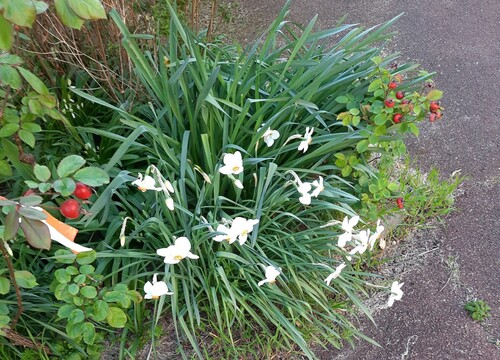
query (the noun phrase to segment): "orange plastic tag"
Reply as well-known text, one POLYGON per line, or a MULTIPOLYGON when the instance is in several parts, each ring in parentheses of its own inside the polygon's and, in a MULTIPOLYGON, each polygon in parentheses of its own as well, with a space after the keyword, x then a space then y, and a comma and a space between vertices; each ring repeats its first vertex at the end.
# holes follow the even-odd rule
POLYGON ((43 213, 48 217, 44 220, 53 227, 60 233, 69 240, 73 242, 78 232, 78 229, 72 227, 60 221, 51 215, 46 211, 42 210, 43 213))

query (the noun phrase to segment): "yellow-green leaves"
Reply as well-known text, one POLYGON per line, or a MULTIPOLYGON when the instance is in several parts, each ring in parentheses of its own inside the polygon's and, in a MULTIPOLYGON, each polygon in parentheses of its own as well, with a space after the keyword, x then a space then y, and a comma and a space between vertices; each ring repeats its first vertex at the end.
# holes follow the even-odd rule
POLYGON ((104 8, 99 0, 55 0, 55 6, 58 17, 65 26, 76 29, 81 29, 85 20, 89 20, 102 19, 106 18, 106 14, 104 8))
POLYGON ((0 49, 3 50, 8 50, 12 47, 13 37, 13 29, 11 23, 9 23, 1 14, 0 16, 0 49))
POLYGON ((7 0, 4 6, 3 13, 4 18, 10 22, 17 25, 30 27, 34 22, 36 17, 37 11, 35 6, 32 0, 7 0))

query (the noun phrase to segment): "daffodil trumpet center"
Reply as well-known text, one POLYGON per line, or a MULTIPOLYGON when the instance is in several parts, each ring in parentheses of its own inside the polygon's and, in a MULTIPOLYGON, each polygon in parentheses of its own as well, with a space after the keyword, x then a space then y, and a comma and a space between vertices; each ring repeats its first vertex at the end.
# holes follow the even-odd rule
POLYGON ((174 255, 174 260, 182 260, 184 257, 181 255, 176 255, 175 257, 174 255))

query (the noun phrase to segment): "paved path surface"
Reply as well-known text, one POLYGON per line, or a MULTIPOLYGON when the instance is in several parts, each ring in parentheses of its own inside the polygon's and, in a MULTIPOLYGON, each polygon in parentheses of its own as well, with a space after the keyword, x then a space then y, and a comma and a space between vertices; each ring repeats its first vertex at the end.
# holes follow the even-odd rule
MULTIPOLYGON (((446 92, 442 105, 446 108, 445 120, 422 128, 420 139, 411 141, 409 150, 424 170, 436 165, 446 177, 456 170, 469 177, 463 186, 465 192, 457 200, 458 212, 449 217, 445 227, 437 233, 422 235, 435 237, 440 247, 427 262, 427 266, 406 276, 403 280, 405 294, 402 301, 376 315, 376 327, 371 324, 364 324, 364 332, 383 345, 381 349, 362 343, 354 350, 345 349, 341 353, 326 351, 319 355, 325 359, 359 359, 368 360, 403 359, 429 360, 454 359, 489 360, 500 359, 500 351, 491 342, 500 339, 500 0, 334 0, 297 0, 291 6, 291 19, 306 24, 315 14, 319 14, 318 24, 321 28, 330 27, 343 15, 348 13, 347 22, 373 26, 402 12, 406 13, 394 28, 399 32, 392 46, 402 53, 402 58, 416 60, 426 69, 439 72, 435 78, 439 88, 446 92), (492 317, 486 327, 473 322, 462 308, 468 297, 475 296, 486 301, 492 308, 492 317), (450 276, 449 269, 441 259, 457 258, 460 281, 446 284, 450 276)), ((246 20, 238 24, 241 41, 250 40, 270 23, 283 4, 284 0, 239 0, 238 4, 246 20)))

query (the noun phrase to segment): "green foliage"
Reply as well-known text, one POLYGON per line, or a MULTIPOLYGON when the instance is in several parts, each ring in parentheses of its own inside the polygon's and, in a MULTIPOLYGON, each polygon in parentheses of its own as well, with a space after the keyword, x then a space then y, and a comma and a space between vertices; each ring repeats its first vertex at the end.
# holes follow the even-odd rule
POLYGON ((474 301, 469 301, 464 307, 465 310, 467 310, 472 319, 481 322, 485 320, 490 317, 489 311, 491 310, 491 309, 484 300, 472 300, 474 301))
MULTIPOLYGON (((141 295, 134 290, 130 290, 126 284, 118 284, 111 288, 103 287, 103 276, 97 273, 93 264, 97 254, 93 251, 78 254, 70 265, 57 269, 54 273, 54 279, 50 287, 56 298, 64 303, 57 312, 57 317, 65 322, 66 333, 77 343, 86 348, 87 354, 95 354, 90 358, 99 358, 98 354, 102 351, 102 326, 107 325, 113 328, 124 328, 129 320, 127 312, 133 304, 139 303, 142 299, 141 295)), ((72 254, 68 251, 58 251, 57 260, 67 264, 66 257, 72 254)))
MULTIPOLYGON (((229 346, 234 346, 236 333, 255 329, 279 348, 298 346, 307 357, 314 358, 307 342, 328 342, 340 348, 343 334, 364 338, 342 314, 356 306, 367 312, 357 294, 364 294, 365 276, 347 260, 348 253, 335 241, 341 233, 339 220, 373 206, 369 217, 376 217, 379 204, 397 192, 397 184, 370 163, 378 153, 389 159, 404 152, 403 134, 415 132, 412 124, 425 118, 425 110, 418 113, 405 107, 407 123, 392 123, 393 110, 385 109, 378 104, 391 92, 384 90, 392 78, 405 75, 404 86, 412 101, 425 107, 427 95, 416 93, 418 86, 431 77, 428 73, 416 73, 414 65, 401 65, 396 71, 388 66, 397 56, 378 58, 377 41, 384 39, 391 21, 370 32, 348 25, 313 34, 314 20, 298 34, 284 19, 286 7, 260 44, 243 50, 218 43, 205 43, 183 26, 168 3, 171 13, 170 34, 167 44, 159 44, 156 54, 143 54, 137 40, 141 37, 130 33, 115 12, 110 15, 123 32, 126 49, 148 94, 148 103, 138 103, 129 111, 73 88, 74 94, 114 110, 122 118, 115 127, 121 135, 107 129, 99 130, 100 144, 113 141, 105 170, 118 174, 91 209, 100 210, 102 215, 90 217, 86 225, 107 227, 103 235, 113 252, 104 251, 99 268, 118 282, 130 275, 141 279, 163 269, 165 282, 174 295, 158 300, 154 323, 166 308, 172 312, 178 338, 188 340, 200 358, 202 354, 196 339, 200 323, 210 323, 213 331, 229 346), (230 225, 236 217, 259 220, 244 243, 215 242, 219 225, 230 225), (160 257, 153 255, 157 249, 170 247, 180 236, 191 239, 192 253, 199 257, 163 267, 160 257), (229 175, 221 174, 227 154, 242 153, 244 171, 229 175), (125 183, 135 180, 129 172, 152 176, 155 191, 139 192, 125 183), (281 269, 276 284, 258 286, 267 266, 281 269), (299 189, 304 184, 319 184, 320 176, 325 185, 306 203, 299 189), (347 268, 329 287, 323 281, 343 261, 347 268), (329 48, 322 39, 342 33, 346 36, 329 48), (269 147, 263 138, 271 128, 280 134, 269 147), (166 189, 167 180, 173 190, 166 189)), ((353 254, 354 263, 363 259, 359 254, 353 254)), ((92 132, 83 127, 81 133, 92 132)))

